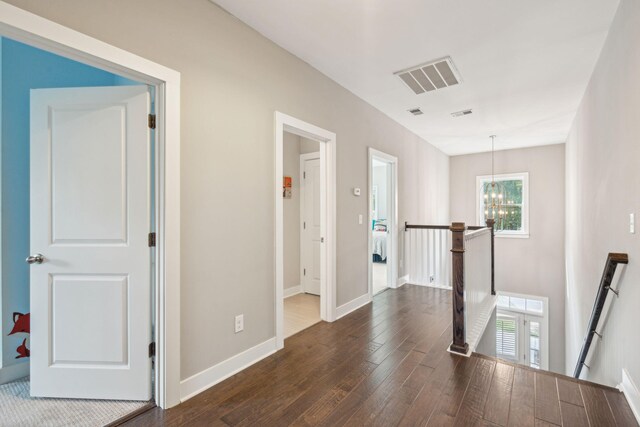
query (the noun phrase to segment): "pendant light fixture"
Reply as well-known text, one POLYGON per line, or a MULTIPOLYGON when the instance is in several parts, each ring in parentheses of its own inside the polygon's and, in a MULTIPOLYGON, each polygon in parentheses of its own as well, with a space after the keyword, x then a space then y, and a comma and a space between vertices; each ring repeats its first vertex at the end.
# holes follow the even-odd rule
POLYGON ((504 187, 501 182, 496 182, 495 178, 494 163, 494 144, 496 136, 491 134, 491 182, 485 182, 482 189, 484 198, 484 214, 486 220, 490 220, 495 223, 499 227, 501 222, 507 214, 505 204, 505 194, 504 187))

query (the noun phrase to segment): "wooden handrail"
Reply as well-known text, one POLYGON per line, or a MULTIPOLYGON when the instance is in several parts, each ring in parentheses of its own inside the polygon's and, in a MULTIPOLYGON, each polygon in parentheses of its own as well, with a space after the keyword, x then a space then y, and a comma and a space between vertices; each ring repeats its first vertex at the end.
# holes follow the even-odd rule
MULTIPOLYGON (((408 222, 405 222, 405 232, 409 229, 423 229, 446 230, 450 230, 451 225, 424 225, 408 224, 408 222)), ((488 223, 486 226, 468 226, 467 229, 472 231, 482 229, 488 227, 488 223)))
POLYGON ((574 377, 579 379, 583 366, 587 366, 585 362, 591 346, 594 335, 603 336, 596 331, 608 295, 610 291, 617 295, 617 291, 610 287, 618 264, 628 264, 628 255, 625 253, 609 253, 607 258, 592 312, 589 323, 586 336, 579 356, 574 373, 574 377))

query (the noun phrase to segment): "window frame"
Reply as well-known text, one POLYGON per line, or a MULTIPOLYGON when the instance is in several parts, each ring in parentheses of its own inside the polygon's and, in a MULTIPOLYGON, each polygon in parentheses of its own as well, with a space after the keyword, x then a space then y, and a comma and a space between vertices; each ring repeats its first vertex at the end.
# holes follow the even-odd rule
POLYGON ((505 230, 495 231, 495 236, 501 238, 529 238, 529 172, 520 172, 514 173, 476 176, 476 223, 479 225, 484 225, 484 210, 482 206, 483 200, 480 195, 482 187, 485 182, 491 182, 492 178, 497 182, 501 181, 516 180, 522 180, 523 184, 522 205, 521 209, 522 213, 522 230, 517 231, 505 230))

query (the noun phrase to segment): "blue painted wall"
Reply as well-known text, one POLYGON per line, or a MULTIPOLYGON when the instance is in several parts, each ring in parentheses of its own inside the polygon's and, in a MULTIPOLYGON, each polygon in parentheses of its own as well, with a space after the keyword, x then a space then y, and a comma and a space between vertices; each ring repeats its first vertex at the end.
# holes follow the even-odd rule
POLYGON ((29 255, 29 136, 30 90, 38 88, 116 86, 136 83, 118 76, 26 45, 4 38, 0 49, 1 85, 1 161, 1 233, 2 247, 0 285, 2 294, 0 299, 1 307, 2 363, 4 367, 27 360, 15 359, 16 349, 25 337, 24 333, 7 336, 13 325, 12 312, 29 313, 29 269, 24 259, 29 255))

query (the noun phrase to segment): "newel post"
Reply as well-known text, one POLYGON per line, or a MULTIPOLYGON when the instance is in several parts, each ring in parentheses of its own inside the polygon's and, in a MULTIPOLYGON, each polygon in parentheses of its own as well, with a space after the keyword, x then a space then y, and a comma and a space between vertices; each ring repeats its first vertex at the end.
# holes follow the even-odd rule
POLYGON ((465 354, 468 352, 468 345, 466 342, 464 301, 464 255, 465 249, 464 245, 465 241, 464 237, 466 228, 465 223, 452 223, 450 230, 452 233, 452 282, 453 322, 453 341, 450 347, 450 351, 465 354))
POLYGON ((490 218, 486 220, 486 224, 491 230, 491 294, 496 296, 495 285, 495 278, 494 257, 494 249, 495 227, 494 229, 495 223, 495 219, 490 218))

